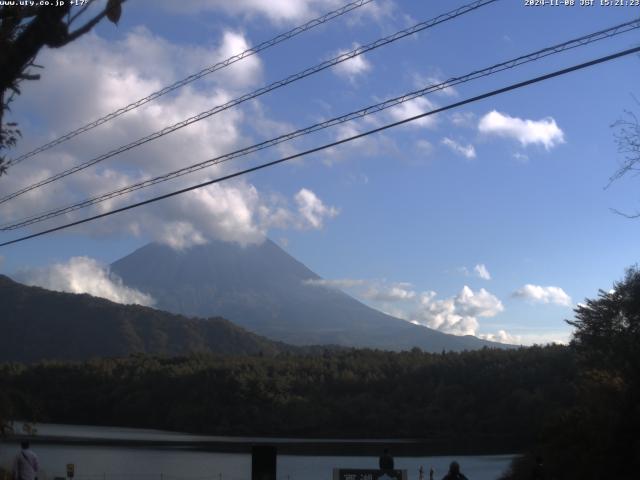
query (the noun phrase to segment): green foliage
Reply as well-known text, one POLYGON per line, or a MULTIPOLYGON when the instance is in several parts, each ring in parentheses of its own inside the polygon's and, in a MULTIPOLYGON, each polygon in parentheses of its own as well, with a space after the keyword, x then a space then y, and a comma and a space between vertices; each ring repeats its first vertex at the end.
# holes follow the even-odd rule
POLYGON ((415 351, 398 353, 372 350, 333 351, 304 355, 285 353, 273 357, 200 355, 173 359, 140 355, 122 359, 103 359, 80 363, 51 362, 19 367, 7 364, 0 366, 0 389, 6 386, 23 391, 40 412, 39 421, 130 426, 224 435, 253 435, 428 438, 435 445, 452 445, 459 449, 480 449, 484 451, 512 451, 532 443, 539 428, 551 415, 568 407, 574 400, 572 383, 576 373, 572 355, 567 347, 551 346, 511 350, 483 350, 460 353, 432 354, 415 351))

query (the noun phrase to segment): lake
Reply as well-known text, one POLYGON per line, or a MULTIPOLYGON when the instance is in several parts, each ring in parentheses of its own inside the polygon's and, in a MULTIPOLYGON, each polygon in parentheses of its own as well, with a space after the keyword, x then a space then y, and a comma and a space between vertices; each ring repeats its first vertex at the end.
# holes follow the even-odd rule
MULTIPOLYGON (((54 443, 37 443, 32 446, 39 457, 42 471, 38 480, 51 480, 57 476, 65 476, 66 463, 75 463, 77 480, 249 480, 251 476, 251 455, 244 453, 229 453, 206 451, 189 446, 189 442, 210 440, 248 443, 266 439, 205 436, 150 430, 123 428, 42 424, 37 426, 39 437, 50 437, 84 439, 88 442, 92 439, 146 441, 172 441, 171 447, 155 446, 121 446, 69 445, 54 443)), ((422 465, 427 473, 432 465, 436 472, 435 479, 441 479, 453 459, 457 460, 469 480, 495 480, 508 466, 514 455, 490 455, 467 456, 395 457, 396 468, 408 470, 408 479, 418 479, 418 468, 422 465)), ((377 468, 378 458, 373 456, 279 455, 277 461, 278 480, 331 480, 333 468, 377 468)), ((17 443, 0 443, 0 466, 9 467, 18 449, 17 443)), ((268 439, 274 443, 292 439, 268 439)), ((393 444, 390 440, 390 446, 393 454, 393 444)))

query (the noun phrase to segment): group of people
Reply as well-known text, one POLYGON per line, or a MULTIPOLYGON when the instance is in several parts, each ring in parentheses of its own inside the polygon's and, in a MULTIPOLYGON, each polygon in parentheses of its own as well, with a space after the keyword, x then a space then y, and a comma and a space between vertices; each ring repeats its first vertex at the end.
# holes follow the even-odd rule
MULTIPOLYGON (((450 464, 448 473, 441 480, 468 480, 466 476, 461 473, 459 464, 455 460, 450 464)), ((379 458, 379 468, 382 470, 394 470, 394 459, 390 454, 388 449, 384 449, 383 453, 379 458)), ((434 480, 435 471, 431 466, 429 473, 429 480, 434 480)), ((419 472, 420 480, 424 480, 424 471, 421 465, 419 472)))
MULTIPOLYGON (((21 442, 21 450, 16 456, 13 467, 13 480, 37 480, 37 475, 39 468, 38 458, 34 452, 30 449, 30 445, 28 441, 21 442)), ((461 473, 459 463, 454 461, 449 465, 449 470, 442 480, 468 480, 466 476, 461 473)), ((382 470, 394 470, 394 459, 390 454, 388 449, 384 449, 383 455, 379 456, 379 468, 382 470)), ((533 479, 544 479, 544 470, 541 457, 537 457, 533 475, 533 479)), ((429 480, 434 480, 435 470, 431 467, 429 473, 429 480)), ((421 465, 419 472, 420 480, 424 480, 424 471, 421 465)))

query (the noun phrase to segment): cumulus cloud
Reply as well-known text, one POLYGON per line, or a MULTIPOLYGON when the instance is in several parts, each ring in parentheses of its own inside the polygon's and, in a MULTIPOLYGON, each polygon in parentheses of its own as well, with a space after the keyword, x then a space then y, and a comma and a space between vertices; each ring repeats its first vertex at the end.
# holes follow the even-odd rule
POLYGON ((328 207, 318 198, 314 192, 303 187, 295 196, 295 200, 297 204, 299 213, 309 226, 317 229, 322 227, 325 219, 334 217, 338 214, 338 210, 334 207, 328 207))
POLYGON ((548 150, 555 146, 564 142, 564 133, 558 126, 553 118, 549 117, 539 120, 522 119, 517 117, 512 117, 494 110, 481 117, 478 126, 479 132, 489 135, 495 135, 518 140, 523 147, 532 144, 539 144, 544 146, 548 150))
POLYGON ((307 285, 346 289, 350 289, 357 297, 371 302, 375 307, 391 316, 416 324, 426 326, 447 333, 459 335, 476 335, 479 329, 479 319, 493 317, 505 310, 502 302, 494 295, 482 288, 476 291, 465 285, 457 295, 447 298, 440 299, 435 291, 417 292, 411 283, 405 282, 390 283, 381 280, 345 279, 326 280, 322 279, 310 279, 303 282, 307 285))
MULTIPOLYGON (((354 83, 358 77, 363 75, 372 69, 371 63, 361 54, 335 65, 332 70, 337 75, 345 78, 354 83)), ((341 50, 336 53, 336 57, 347 53, 351 50, 341 50)), ((354 43, 352 50, 358 47, 358 45, 354 43)))
POLYGON ((530 284, 526 284, 512 294, 513 297, 527 300, 538 303, 562 305, 563 306, 571 306, 572 302, 570 297, 562 288, 554 286, 542 286, 530 284))
POLYGON ((494 333, 483 334, 477 335, 481 338, 486 340, 505 344, 518 345, 522 344, 522 336, 518 335, 513 335, 509 333, 502 329, 501 329, 494 333))
MULTIPOLYGON (((45 125, 48 130, 38 137, 36 126, 19 145, 24 151, 36 147, 51 136, 60 135, 88 119, 93 119, 138 99, 192 72, 247 48, 248 42, 241 33, 225 31, 216 43, 207 46, 177 45, 138 27, 118 41, 108 42, 93 33, 63 49, 45 50, 37 61, 44 66, 42 81, 25 83, 25 93, 16 99, 16 112, 24 112, 25 118, 15 118, 22 124, 45 125), (71 119, 68 125, 59 119, 71 119), (81 84, 92 88, 77 88, 81 84)), ((261 242, 270 228, 321 228, 324 220, 337 215, 337 209, 327 206, 309 189, 289 201, 260 191, 245 180, 211 185, 164 201, 82 226, 76 232, 94 236, 121 234, 144 236, 179 249, 203 243, 211 237, 244 244, 261 242)), ((259 130, 265 118, 254 115, 247 119, 243 108, 234 108, 110 159, 98 165, 26 194, 17 202, 9 202, 3 213, 3 222, 21 218, 42 211, 43 206, 60 207, 231 151, 247 142, 247 125, 259 130)), ((124 144, 236 97, 241 91, 260 82, 263 66, 258 56, 253 56, 200 81, 161 98, 22 164, 0 183, 0 194, 9 193, 124 144)), ((63 219, 72 222, 91 213, 96 214, 224 175, 232 166, 219 165, 67 215, 63 219)), ((277 122, 269 121, 268 129, 278 129, 277 122)))
POLYGON ((469 286, 465 286, 456 296, 439 300, 436 293, 432 291, 423 293, 420 298, 420 309, 410 317, 413 321, 444 332, 460 335, 475 335, 479 327, 478 317, 493 317, 504 310, 502 303, 497 297, 484 289, 474 292, 469 286))
POLYGON ((84 293, 103 298, 122 304, 137 304, 150 306, 155 303, 154 299, 149 295, 132 288, 127 287, 118 276, 110 272, 108 267, 101 264, 95 260, 88 257, 74 257, 65 263, 57 263, 47 267, 22 271, 16 276, 19 280, 29 285, 39 286, 51 290, 79 294, 84 293))
POLYGON ((469 159, 476 158, 476 152, 474 147, 472 144, 464 145, 460 144, 448 137, 442 139, 442 144, 448 147, 454 152, 463 156, 469 159))

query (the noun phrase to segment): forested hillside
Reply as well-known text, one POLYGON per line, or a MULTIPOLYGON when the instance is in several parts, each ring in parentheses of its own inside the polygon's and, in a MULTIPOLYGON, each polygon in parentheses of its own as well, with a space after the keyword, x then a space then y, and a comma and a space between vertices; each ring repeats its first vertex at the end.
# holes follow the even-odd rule
POLYGON ((29 287, 13 281, 7 277, 0 275, 0 303, 2 310, 0 318, 0 361, 32 362, 44 359, 81 360, 98 357, 126 356, 133 353, 149 353, 163 355, 185 355, 191 353, 252 354, 261 352, 267 355, 294 348, 265 338, 247 331, 222 318, 194 319, 136 305, 122 305, 92 296, 55 292, 36 287, 29 287))
POLYGON ((572 387, 576 374, 571 351, 562 345, 511 350, 484 350, 461 353, 431 354, 417 350, 399 353, 363 350, 307 355, 282 354, 276 357, 224 357, 204 356, 170 359, 145 356, 80 363, 53 363, 30 366, 4 364, 0 369, 0 390, 22 392, 14 403, 14 415, 39 421, 132 426, 227 435, 275 435, 298 436, 432 438, 484 449, 495 447, 514 450, 532 442, 540 426, 557 412, 573 402, 575 393, 572 387))

